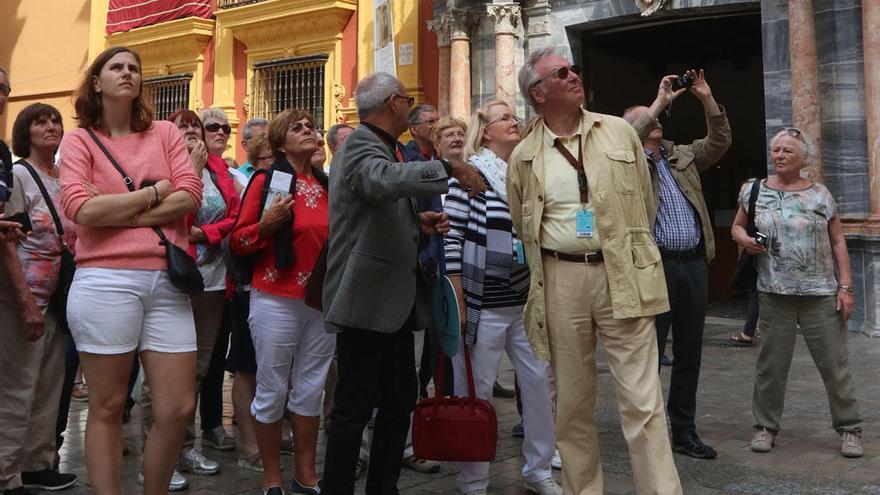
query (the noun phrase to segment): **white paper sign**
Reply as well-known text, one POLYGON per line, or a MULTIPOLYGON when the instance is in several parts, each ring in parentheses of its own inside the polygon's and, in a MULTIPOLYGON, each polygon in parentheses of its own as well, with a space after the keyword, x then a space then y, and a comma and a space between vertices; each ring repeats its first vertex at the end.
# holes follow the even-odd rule
POLYGON ((274 201, 279 197, 283 198, 289 194, 291 183, 294 175, 276 170, 272 174, 270 185, 263 211, 269 208, 274 201))
POLYGON ((393 37, 393 27, 392 8, 389 0, 374 0, 374 44, 375 48, 374 55, 375 72, 385 72, 397 76, 396 69, 395 53, 393 37))
POLYGON ((398 54, 398 65, 412 65, 414 61, 414 43, 403 43, 399 45, 398 54))

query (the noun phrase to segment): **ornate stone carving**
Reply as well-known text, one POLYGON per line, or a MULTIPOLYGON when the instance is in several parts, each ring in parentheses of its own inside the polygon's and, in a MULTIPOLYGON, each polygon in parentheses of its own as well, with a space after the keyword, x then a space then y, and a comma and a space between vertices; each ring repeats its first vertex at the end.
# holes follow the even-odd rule
POLYGON ((512 3, 506 3, 504 4, 493 4, 487 5, 487 12, 489 18, 494 24, 496 34, 514 34, 520 22, 520 7, 512 3))
POLYGON ((450 33, 448 24, 444 23, 442 17, 439 19, 429 20, 427 23, 429 31, 434 32, 437 36, 437 40, 438 46, 449 46, 450 42, 450 33))
POLYGON ((245 120, 246 118, 247 120, 250 116, 251 96, 248 92, 244 96, 242 103, 242 108, 245 120))
POLYGON ((447 24, 449 31, 450 40, 459 39, 469 39, 471 31, 479 23, 479 17, 472 12, 458 9, 451 9, 443 12, 441 16, 441 22, 447 24))
POLYGON ((157 73, 161 76, 166 76, 170 74, 170 69, 169 65, 165 64, 161 65, 159 65, 156 70, 157 73))
POLYGON ((198 112, 202 109, 204 108, 204 104, 201 99, 195 98, 193 106, 194 106, 193 111, 198 112))
POLYGON ((335 83, 333 87, 334 109, 334 122, 339 123, 344 122, 343 107, 343 103, 345 92, 345 87, 341 84, 335 83))
POLYGON ((639 9, 642 17, 646 17, 651 15, 663 8, 665 4, 665 0, 635 0, 636 5, 639 9))

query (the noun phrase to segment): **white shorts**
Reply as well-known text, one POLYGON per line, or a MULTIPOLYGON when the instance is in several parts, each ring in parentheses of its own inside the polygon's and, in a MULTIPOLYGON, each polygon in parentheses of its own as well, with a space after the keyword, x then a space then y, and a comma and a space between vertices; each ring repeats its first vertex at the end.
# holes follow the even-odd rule
POLYGON ((175 287, 164 270, 135 270, 86 267, 76 269, 68 300, 67 313, 70 330, 79 352, 109 355, 126 353, 134 350, 170 353, 196 352, 197 344, 194 321, 189 296, 175 287))
POLYGON ((282 297, 252 289, 249 322, 257 361, 256 392, 251 407, 251 415, 262 424, 270 424, 281 419, 286 408, 297 415, 311 417, 320 416, 322 408, 322 395, 330 365, 335 351, 336 336, 326 332, 322 313, 306 306, 303 300, 282 297))

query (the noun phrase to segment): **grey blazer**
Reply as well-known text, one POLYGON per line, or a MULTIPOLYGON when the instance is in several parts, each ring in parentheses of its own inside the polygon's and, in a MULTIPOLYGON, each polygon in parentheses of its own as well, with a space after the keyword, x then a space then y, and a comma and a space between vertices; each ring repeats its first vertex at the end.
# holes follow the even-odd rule
POLYGON ((415 303, 415 329, 426 328, 431 312, 430 289, 420 273, 417 254, 420 242, 419 220, 415 208, 413 197, 438 195, 448 191, 448 177, 441 161, 401 163, 385 143, 370 129, 361 124, 350 136, 332 160, 330 167, 328 260, 323 296, 325 319, 329 331, 340 331, 342 327, 351 327, 385 333, 394 333, 403 326, 415 303))

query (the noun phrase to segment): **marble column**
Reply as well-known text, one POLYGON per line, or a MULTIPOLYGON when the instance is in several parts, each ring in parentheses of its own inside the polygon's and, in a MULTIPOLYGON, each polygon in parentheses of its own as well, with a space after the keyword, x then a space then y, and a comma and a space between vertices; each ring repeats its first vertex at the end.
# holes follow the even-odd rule
POLYGON ((862 5, 863 40, 865 90, 865 104, 867 131, 868 155, 868 168, 870 185, 870 216, 876 218, 880 217, 880 28, 880 0, 863 0, 862 5))
POLYGON ((428 29, 436 33, 439 51, 438 56, 438 97, 437 108, 440 116, 449 115, 450 109, 450 29, 449 20, 442 17, 428 22, 428 29))
POLYGON ((467 119, 471 112, 471 77, 469 32, 473 24, 472 16, 466 11, 458 10, 448 11, 450 23, 450 63, 449 116, 467 119))
POLYGON ((487 5, 488 18, 494 23, 495 45, 495 98, 507 102, 510 107, 516 109, 516 103, 515 46, 514 35, 520 20, 520 7, 512 3, 501 3, 487 5))
POLYGON ((823 177, 822 166, 822 142, 817 60, 816 35, 812 0, 789 0, 789 40, 793 121, 794 126, 804 131, 813 139, 816 147, 815 164, 806 172, 813 179, 821 182, 823 177))
POLYGON ((526 45, 527 54, 547 47, 552 46, 551 23, 551 7, 548 0, 532 0, 523 6, 524 17, 524 21, 526 25, 526 45))

